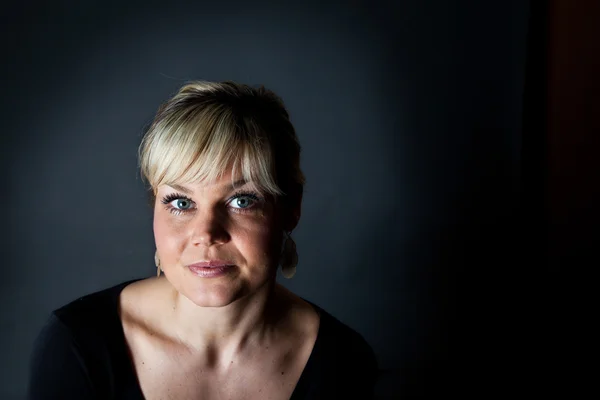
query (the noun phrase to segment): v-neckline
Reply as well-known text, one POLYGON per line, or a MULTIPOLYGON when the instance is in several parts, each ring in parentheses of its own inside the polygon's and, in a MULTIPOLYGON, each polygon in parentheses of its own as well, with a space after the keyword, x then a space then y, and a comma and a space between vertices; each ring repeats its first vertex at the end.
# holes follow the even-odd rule
MULTIPOLYGON (((326 312, 315 304, 301 297, 300 298, 312 306, 319 317, 319 324, 315 341, 312 350, 290 397, 289 400, 304 400, 308 392, 310 384, 309 380, 311 371, 315 370, 318 356, 322 350, 321 350, 323 338, 323 324, 327 321, 326 312)), ((119 312, 119 308, 120 296, 125 287, 137 281, 143 280, 143 278, 123 282, 115 287, 117 292, 113 297, 114 315, 116 319, 118 329, 118 338, 121 349, 121 353, 128 366, 127 370, 129 375, 123 388, 129 390, 133 389, 135 396, 144 399, 144 396, 131 359, 126 341, 123 324, 119 312)))

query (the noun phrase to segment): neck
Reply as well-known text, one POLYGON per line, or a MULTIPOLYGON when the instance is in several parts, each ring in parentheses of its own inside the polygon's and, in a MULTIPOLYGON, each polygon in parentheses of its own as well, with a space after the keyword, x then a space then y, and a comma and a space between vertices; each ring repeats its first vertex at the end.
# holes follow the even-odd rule
POLYGON ((273 331, 278 312, 276 297, 276 284, 274 280, 268 282, 253 293, 222 307, 199 307, 174 289, 173 297, 173 316, 171 329, 178 340, 192 351, 206 352, 214 356, 209 358, 231 360, 247 348, 267 343, 273 331))

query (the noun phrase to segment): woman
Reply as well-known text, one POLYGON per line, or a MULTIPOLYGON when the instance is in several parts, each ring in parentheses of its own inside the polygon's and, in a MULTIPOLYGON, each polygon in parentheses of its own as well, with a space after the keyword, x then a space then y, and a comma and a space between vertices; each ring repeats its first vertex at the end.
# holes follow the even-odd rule
POLYGON ((275 282, 279 263, 286 278, 294 274, 298 256, 290 234, 300 217, 304 178, 299 166, 300 146, 282 101, 272 91, 234 83, 192 82, 182 87, 176 95, 160 107, 153 122, 142 141, 139 154, 142 175, 149 184, 154 213, 157 277, 129 282, 83 297, 53 312, 37 340, 32 357, 29 394, 32 399, 370 399, 377 372, 373 351, 360 335, 317 306, 297 296, 275 282))

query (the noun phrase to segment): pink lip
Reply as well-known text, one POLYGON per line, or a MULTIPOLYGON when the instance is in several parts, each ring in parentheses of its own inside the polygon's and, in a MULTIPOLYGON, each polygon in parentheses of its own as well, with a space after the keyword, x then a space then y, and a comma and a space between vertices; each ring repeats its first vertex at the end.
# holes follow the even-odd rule
POLYGON ((233 266, 233 263, 227 261, 219 260, 211 260, 209 261, 205 261, 192 264, 188 265, 189 268, 193 267, 198 268, 211 268, 220 267, 233 266))
POLYGON ((222 276, 232 271, 236 267, 232 263, 224 261, 218 260, 210 260, 212 261, 201 262, 195 263, 187 266, 191 272, 200 277, 209 278, 222 276))

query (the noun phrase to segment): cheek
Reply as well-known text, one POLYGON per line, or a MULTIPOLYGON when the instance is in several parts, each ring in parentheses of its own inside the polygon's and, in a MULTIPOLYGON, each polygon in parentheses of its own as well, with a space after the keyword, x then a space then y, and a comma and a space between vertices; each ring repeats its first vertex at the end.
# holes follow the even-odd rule
POLYGON ((257 264, 269 264, 278 262, 280 239, 277 233, 278 231, 266 221, 263 223, 245 227, 248 229, 240 229, 235 237, 234 241, 239 249, 244 254, 246 258, 257 264))
POLYGON ((170 258, 168 254, 174 252, 181 248, 181 244, 184 240, 183 235, 183 231, 180 227, 174 226, 172 218, 169 218, 168 212, 165 212, 161 210, 157 210, 154 214, 153 225, 154 236, 157 249, 163 258, 170 258))

